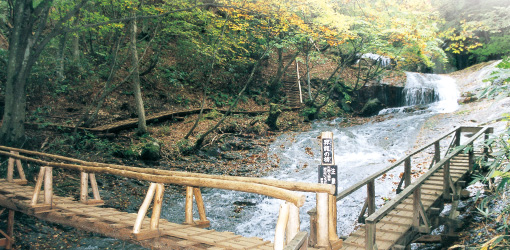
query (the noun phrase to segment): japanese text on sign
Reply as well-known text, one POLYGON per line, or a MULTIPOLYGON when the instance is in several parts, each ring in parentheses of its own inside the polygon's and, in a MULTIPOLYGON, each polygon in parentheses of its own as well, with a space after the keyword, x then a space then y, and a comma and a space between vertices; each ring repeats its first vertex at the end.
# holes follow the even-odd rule
POLYGON ((322 141, 322 163, 325 164, 333 164, 333 154, 332 150, 333 146, 332 143, 332 138, 323 138, 322 141))
POLYGON ((334 184, 336 188, 335 189, 335 196, 337 191, 336 191, 338 187, 337 174, 337 166, 335 165, 320 165, 319 168, 318 182, 322 184, 334 184))

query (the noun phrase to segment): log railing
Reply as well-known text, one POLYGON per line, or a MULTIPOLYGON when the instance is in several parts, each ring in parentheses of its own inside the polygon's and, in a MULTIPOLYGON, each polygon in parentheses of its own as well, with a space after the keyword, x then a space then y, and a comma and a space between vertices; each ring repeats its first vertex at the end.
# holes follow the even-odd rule
MULTIPOLYGON (((480 128, 462 127, 449 133, 456 133, 454 145, 458 145, 441 160, 436 163, 430 170, 410 184, 395 197, 381 208, 368 216, 365 220, 366 226, 366 240, 365 244, 367 250, 372 250, 377 249, 376 243, 376 223, 395 208, 399 204, 411 195, 413 195, 413 228, 419 232, 430 232, 430 227, 428 218, 421 202, 421 186, 424 181, 443 168, 444 173, 443 188, 443 192, 444 198, 453 198, 457 201, 458 197, 451 197, 450 192, 455 196, 460 195, 451 178, 449 168, 451 159, 465 151, 468 147, 469 151, 473 151, 472 145, 474 141, 484 135, 486 139, 488 134, 493 132, 493 129, 488 127, 480 128), (471 136, 465 144, 460 145, 460 132, 477 132, 471 136)), ((470 158, 469 162, 472 164, 473 152, 469 153, 470 158)))
MULTIPOLYGON (((31 162, 41 166, 39 175, 37 179, 31 204, 34 210, 45 210, 52 209, 53 205, 52 198, 53 168, 60 168, 79 171, 81 176, 80 195, 80 201, 87 204, 95 204, 103 202, 100 198, 95 177, 95 173, 110 174, 140 180, 149 181, 150 185, 145 199, 140 207, 137 217, 134 223, 133 230, 134 237, 138 240, 154 238, 159 236, 159 221, 163 200, 164 184, 173 184, 185 186, 186 190, 185 219, 184 224, 190 224, 198 226, 208 226, 209 222, 206 217, 205 207, 200 190, 201 187, 215 188, 260 194, 285 201, 278 220, 275 237, 275 249, 281 249, 299 234, 299 208, 305 203, 305 196, 296 192, 296 191, 317 193, 318 197, 326 197, 326 202, 319 208, 326 211, 324 225, 328 228, 328 213, 330 209, 328 197, 333 195, 335 191, 334 185, 292 182, 245 177, 221 176, 142 168, 82 161, 77 159, 14 148, 0 146, 0 154, 9 158, 9 164, 7 176, 7 181, 26 183, 21 161, 31 162), (149 229, 142 229, 142 223, 152 202, 153 203, 149 229), (200 220, 196 222, 193 218, 193 196, 197 205, 200 220), (21 155, 21 154, 47 158, 72 163, 64 163, 48 161, 21 155), (14 165, 15 161, 18 167, 20 179, 14 180, 14 165), (44 186, 44 199, 42 204, 38 204, 40 191, 44 186), (93 199, 89 199, 89 182, 92 189, 93 199)), ((329 238, 328 229, 320 234, 322 238, 329 238)))

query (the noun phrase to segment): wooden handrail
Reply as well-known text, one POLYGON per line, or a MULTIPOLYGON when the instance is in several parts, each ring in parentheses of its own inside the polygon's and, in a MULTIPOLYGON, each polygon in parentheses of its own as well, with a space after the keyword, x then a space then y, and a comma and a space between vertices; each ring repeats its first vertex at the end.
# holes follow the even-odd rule
POLYGON ((100 163, 94 162, 89 162, 73 158, 27 150, 3 146, 0 145, 0 150, 10 151, 11 150, 25 154, 30 155, 52 158, 54 159, 76 163, 86 166, 97 167, 105 167, 113 169, 124 170, 154 175, 190 177, 204 178, 252 183, 254 183, 276 187, 293 191, 308 192, 316 193, 319 192, 326 192, 330 194, 335 194, 335 185, 314 183, 294 182, 248 177, 227 176, 213 175, 175 171, 133 167, 121 165, 100 163))
POLYGON ((381 170, 373 174, 361 181, 351 186, 343 191, 337 195, 337 201, 341 200, 369 183, 369 182, 373 181, 378 178, 382 175, 392 170, 398 166, 406 161, 406 160, 433 145, 437 142, 447 137, 456 132, 456 131, 461 128, 457 128, 439 137, 430 143, 420 148, 415 150, 409 154, 405 157, 398 160, 394 163, 388 167, 381 170))
MULTIPOLYGON (((375 242, 376 234, 376 228, 375 226, 377 222, 390 212, 404 200, 408 197, 416 192, 416 190, 420 188, 422 183, 439 170, 446 164, 448 164, 451 159, 459 154, 469 145, 473 144, 473 142, 481 136, 487 133, 491 133, 493 129, 489 127, 482 128, 464 144, 457 147, 450 153, 437 163, 428 171, 420 177, 413 183, 404 189, 401 193, 394 197, 391 201, 387 203, 381 208, 374 213, 372 213, 369 217, 365 219, 367 231, 366 236, 366 249, 372 250, 374 246, 375 242)), ((447 185, 452 185, 452 183, 448 183, 447 185)), ((448 182, 452 182, 449 179, 448 182)), ((461 131, 461 128, 458 129, 461 131)))
POLYGON ((134 179, 142 180, 159 183, 174 184, 186 186, 206 187, 260 194, 279 199, 288 201, 301 208, 305 201, 305 196, 289 190, 281 188, 256 183, 252 183, 237 181, 191 177, 175 176, 169 176, 141 173, 133 171, 123 170, 106 167, 97 167, 71 164, 50 162, 19 155, 3 151, 0 151, 0 155, 11 157, 39 164, 45 166, 57 167, 91 173, 103 173, 116 175, 134 179))
POLYGON ((285 246, 284 250, 302 250, 306 249, 308 240, 308 233, 305 231, 301 231, 285 246))
POLYGON ((437 171, 447 162, 452 158, 457 155, 463 151, 465 147, 471 143, 483 134, 487 130, 492 128, 486 127, 480 130, 476 135, 470 138, 466 144, 456 148, 449 154, 443 159, 434 165, 434 167, 421 176, 413 183, 406 188, 399 194, 392 199, 392 201, 386 204, 366 219, 367 222, 377 221, 388 213, 402 201, 413 193, 414 189, 416 189, 421 183, 427 179, 437 171))

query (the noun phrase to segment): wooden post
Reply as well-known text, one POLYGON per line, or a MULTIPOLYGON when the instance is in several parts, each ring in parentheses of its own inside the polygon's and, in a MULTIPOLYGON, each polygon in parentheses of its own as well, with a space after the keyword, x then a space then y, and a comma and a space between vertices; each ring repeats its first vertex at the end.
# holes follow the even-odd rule
POLYGON ((8 249, 12 249, 12 245, 14 242, 13 238, 14 226, 14 219, 15 211, 10 209, 8 211, 7 230, 7 234, 9 237, 8 239, 7 237, 7 242, 5 248, 8 249))
POLYGON ((46 167, 41 167, 40 170, 36 183, 34 190, 33 197, 32 195, 31 205, 34 206, 37 204, 41 188, 43 183, 44 177, 46 171, 46 167))
POLYGON ((152 239, 160 236, 159 229, 159 223, 164 194, 164 184, 160 183, 151 183, 147 192, 147 194, 138 212, 133 228, 133 232, 135 239, 140 241, 143 240, 152 239), (153 200, 153 204, 152 215, 149 222, 149 229, 143 230, 142 232, 141 227, 146 216, 149 207, 153 200))
POLYGON ((405 183, 405 187, 408 187, 411 183, 411 158, 409 155, 409 157, 405 159, 405 166, 404 175, 405 183))
POLYGON ((460 146, 461 134, 461 128, 458 128, 455 133, 455 146, 460 146))
POLYGON ((443 199, 448 200, 451 198, 450 193, 450 160, 447 160, 444 165, 443 168, 443 199))
POLYGON ((307 212, 310 218, 310 232, 308 245, 310 246, 314 246, 317 245, 317 208, 313 208, 315 209, 312 209, 307 212))
POLYGON ((372 180, 367 183, 367 194, 368 212, 368 216, 369 216, 374 213, 376 208, 375 203, 375 182, 376 181, 372 180))
POLYGON ((421 192, 421 187, 419 187, 415 189, 413 193, 413 222, 412 224, 415 229, 418 230, 420 226, 420 214, 421 206, 420 208, 421 192))
POLYGON ((193 215, 193 187, 189 186, 187 186, 186 189, 186 193, 185 212, 185 223, 183 224, 187 224, 191 225, 194 224, 193 215))
POLYGON ((303 103, 302 90, 300 80, 299 68, 297 60, 296 61, 296 65, 297 77, 297 81, 299 89, 300 99, 300 103, 303 103))
POLYGON ((440 145, 440 141, 436 141, 434 144, 434 149, 435 147, 434 154, 434 159, 437 164, 439 162, 441 158, 440 145))
POLYGON ((52 185, 53 184, 52 167, 46 167, 45 170, 44 179, 45 177, 44 186, 44 204, 52 206, 52 196, 53 192, 52 185))
POLYGON ((279 215, 276 226, 275 230, 274 247, 275 250, 283 250, 283 249, 285 245, 285 233, 289 218, 289 214, 290 206, 288 203, 282 203, 280 206, 279 215))
POLYGON ((320 247, 325 247, 325 248, 329 247, 329 227, 328 223, 329 219, 328 213, 329 209, 329 193, 317 193, 317 220, 317 246, 320 247))
POLYGON ((366 250, 374 250, 375 245, 376 233, 376 223, 374 222, 367 221, 366 228, 366 233, 365 246, 366 250))
MULTIPOLYGON (((325 197, 325 201, 320 201, 322 194, 317 193, 317 246, 328 247, 330 246, 329 241, 338 241, 338 237, 336 227, 337 222, 336 203, 336 197, 329 194, 325 197), (327 206, 327 210, 319 212, 319 205, 321 202, 325 202, 324 206, 327 206), (325 220, 320 217, 323 215, 327 216, 325 220), (326 237, 330 240, 326 243, 326 237), (322 233, 327 233, 327 235, 322 235, 322 233), (328 230, 324 232, 320 230, 328 230)), ((332 184, 337 188, 337 168, 335 165, 334 153, 333 132, 321 132, 321 165, 319 168, 319 183, 332 184)))
POLYGON ((293 204, 288 202, 289 206, 289 217, 287 225, 286 240, 287 244, 299 233, 300 229, 300 223, 299 208, 293 204))
POLYGON ((472 172, 474 168, 474 145, 472 142, 470 145, 471 148, 468 153, 468 161, 469 171, 472 172))
POLYGON ((151 183, 146 196, 138 212, 133 229, 133 233, 136 234, 140 233, 141 228, 144 217, 145 218, 147 211, 154 196, 156 188, 156 183, 151 183))
POLYGON ((88 173, 82 172, 81 173, 81 178, 80 195, 80 202, 83 203, 87 203, 88 197, 88 173))
POLYGON ((193 190, 194 195, 197 206, 198 211, 200 220, 197 224, 198 224, 201 226, 208 226, 210 225, 210 221, 209 221, 206 216, 205 205, 202 196, 201 191, 199 187, 194 187, 193 190))
MULTIPOLYGON (((488 158, 489 148, 488 146, 484 146, 483 153, 483 157, 485 162, 488 158)), ((484 142, 487 142, 488 141, 490 137, 489 136, 489 132, 487 129, 484 135, 484 142)))
MULTIPOLYGON (((21 161, 22 160, 9 157, 8 161, 7 174, 7 181, 10 182, 16 182, 20 184, 26 184, 27 182, 22 165, 21 161), (14 167, 15 163, 17 168, 19 176, 19 179, 14 180, 14 167)), ((12 154, 19 155, 19 152, 11 151, 9 152, 12 154)))
POLYGON ((164 193, 164 184, 158 183, 157 185, 156 183, 156 188, 153 207, 152 214, 150 222, 150 229, 153 230, 159 230, 159 221, 161 213, 162 206, 164 193))
POLYGON ((15 159, 10 157, 8 160, 7 177, 7 181, 9 182, 13 182, 14 165, 14 161, 15 159))
POLYGON ((336 200, 336 196, 334 196, 330 194, 329 197, 329 207, 328 205, 329 211, 328 210, 329 218, 329 224, 328 222, 329 228, 329 237, 330 241, 338 241, 339 239, 337 233, 337 219, 336 200))
POLYGON ((94 200, 98 200, 101 201, 101 200, 98 188, 97 182, 95 177, 95 173, 90 173, 89 176, 89 178, 93 194, 94 200))
POLYGON ((96 179, 94 173, 91 173, 81 172, 81 180, 80 197, 80 201, 81 203, 90 204, 102 204, 103 202, 100 197, 96 179), (89 200, 89 185, 88 187, 89 182, 92 189, 93 196, 93 200, 89 200))

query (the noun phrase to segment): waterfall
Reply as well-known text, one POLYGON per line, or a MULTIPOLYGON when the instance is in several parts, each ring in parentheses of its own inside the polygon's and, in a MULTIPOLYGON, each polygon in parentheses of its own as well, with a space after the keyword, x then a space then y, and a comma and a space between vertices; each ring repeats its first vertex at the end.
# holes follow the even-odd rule
POLYGON ((403 91, 403 106, 430 105, 430 110, 441 113, 447 113, 455 111, 458 107, 457 99, 461 96, 456 86, 455 80, 449 76, 433 74, 426 74, 406 72, 407 79, 405 87, 403 91))
POLYGON ((387 57, 372 53, 366 53, 361 56, 361 58, 363 58, 370 59, 377 62, 380 62, 381 66, 382 67, 384 68, 390 66, 391 64, 391 59, 387 57))

